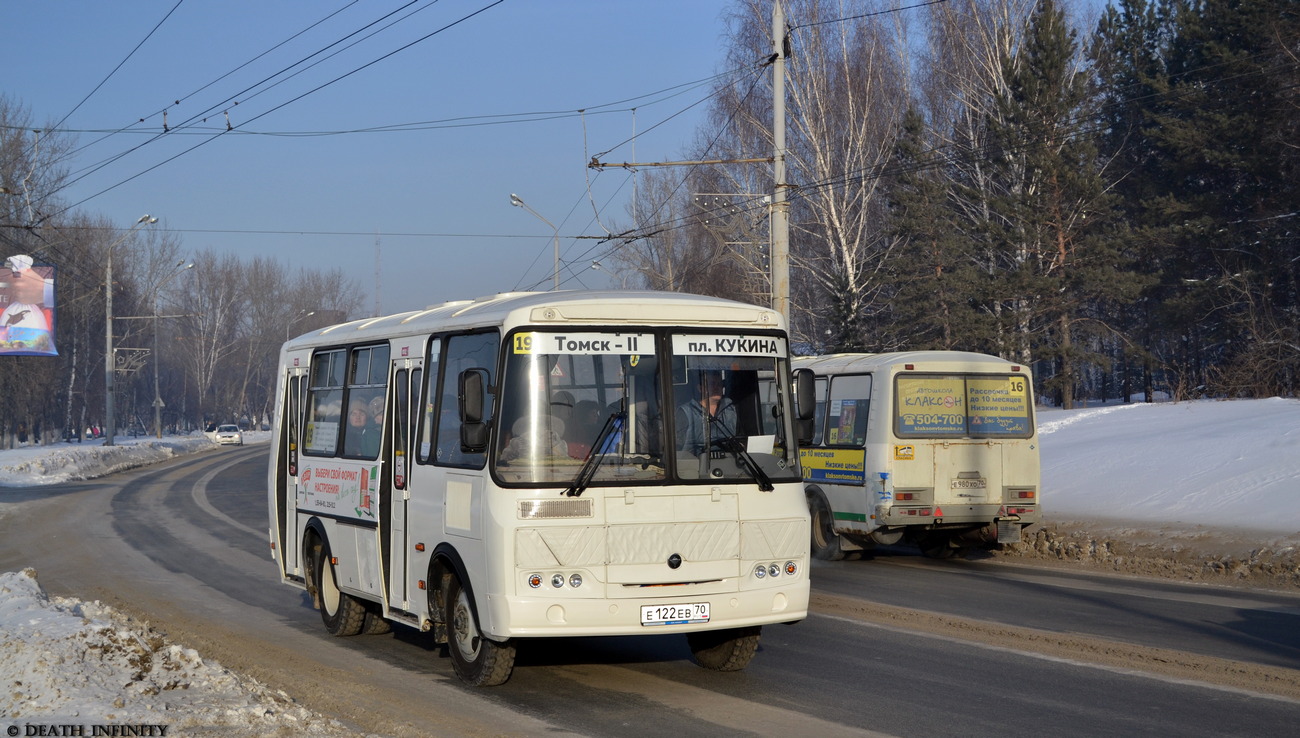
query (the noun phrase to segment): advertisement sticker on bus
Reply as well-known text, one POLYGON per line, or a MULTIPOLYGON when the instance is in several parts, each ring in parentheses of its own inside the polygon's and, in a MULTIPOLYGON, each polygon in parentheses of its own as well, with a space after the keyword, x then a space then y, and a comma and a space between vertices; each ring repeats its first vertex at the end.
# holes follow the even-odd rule
POLYGON ((968 378, 968 410, 970 417, 970 429, 972 433, 995 435, 1019 435, 1028 433, 1030 420, 1028 388, 1029 384, 1023 376, 973 377, 968 378))
POLYGON ((299 508, 332 516, 374 521, 376 517, 374 496, 377 492, 379 467, 375 465, 357 467, 320 463, 306 465, 299 479, 299 508))
POLYGON ((963 435, 966 431, 965 382, 961 377, 941 376, 900 376, 897 381, 897 393, 899 432, 905 434, 963 435))
POLYGON ((800 460, 806 480, 825 483, 861 485, 865 483, 865 449, 833 449, 801 448, 800 453, 800 460))

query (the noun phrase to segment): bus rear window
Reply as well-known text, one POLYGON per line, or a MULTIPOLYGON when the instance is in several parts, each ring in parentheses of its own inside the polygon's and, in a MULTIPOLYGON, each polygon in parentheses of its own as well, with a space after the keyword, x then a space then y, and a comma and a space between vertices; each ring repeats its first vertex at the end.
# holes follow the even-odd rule
POLYGON ((896 378, 895 431, 899 437, 925 438, 994 437, 1027 437, 1032 435, 1031 397, 1029 383, 1023 375, 981 375, 900 375, 896 378))

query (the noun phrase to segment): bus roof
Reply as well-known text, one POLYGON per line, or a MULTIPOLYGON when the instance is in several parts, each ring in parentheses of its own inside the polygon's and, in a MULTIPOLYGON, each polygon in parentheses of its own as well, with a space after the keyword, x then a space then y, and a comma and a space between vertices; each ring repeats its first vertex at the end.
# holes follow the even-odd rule
POLYGON ((511 324, 552 325, 583 324, 667 326, 722 325, 729 328, 758 330, 785 329, 782 315, 770 309, 720 298, 670 292, 614 290, 602 291, 577 291, 500 293, 471 300, 450 301, 419 310, 337 324, 303 334, 286 342, 285 349, 294 349, 341 343, 361 342, 388 337, 511 324))
POLYGON ((847 353, 795 358, 792 365, 796 368, 808 368, 819 374, 829 374, 863 372, 898 364, 913 364, 922 369, 1010 371, 1014 366, 1027 371, 1027 367, 994 356, 972 352, 931 350, 874 354, 864 353, 847 353))

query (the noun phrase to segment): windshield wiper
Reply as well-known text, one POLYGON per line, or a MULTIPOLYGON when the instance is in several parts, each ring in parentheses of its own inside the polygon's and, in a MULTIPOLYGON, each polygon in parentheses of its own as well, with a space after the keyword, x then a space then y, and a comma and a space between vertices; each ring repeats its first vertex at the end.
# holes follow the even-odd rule
POLYGON ((594 441, 583 464, 571 486, 566 489, 564 494, 568 496, 580 496, 589 485, 604 457, 616 444, 609 443, 610 439, 616 439, 615 433, 622 430, 626 423, 627 411, 617 411, 609 417, 594 441))
MULTIPOLYGON (((742 441, 718 418, 713 418, 705 425, 715 425, 721 431, 723 438, 712 441, 710 445, 716 443, 720 449, 733 453, 740 465, 745 469, 758 485, 760 491, 770 492, 774 490, 774 486, 769 477, 749 452, 742 441)), ((706 448, 705 454, 706 458, 711 454, 706 448)))

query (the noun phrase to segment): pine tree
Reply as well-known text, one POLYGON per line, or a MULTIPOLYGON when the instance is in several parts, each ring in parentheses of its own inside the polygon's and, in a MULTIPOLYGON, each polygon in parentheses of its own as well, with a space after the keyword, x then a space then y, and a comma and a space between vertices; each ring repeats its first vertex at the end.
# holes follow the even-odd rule
POLYGON ((1028 349, 1050 367, 1044 387, 1057 395, 1063 407, 1072 407, 1083 364, 1106 361, 1098 351, 1099 339, 1113 330, 1106 320, 1108 303, 1123 299, 1135 290, 1113 229, 1111 196, 1106 192, 1090 128, 1094 120, 1094 96, 1077 64, 1077 42, 1053 0, 1041 0, 1036 8, 1018 58, 1004 63, 1007 91, 999 102, 1001 116, 991 129, 1001 149, 995 163, 1014 183, 997 204, 1000 241, 1008 268, 999 280, 1004 293, 998 303, 1006 319, 1001 327, 1009 351, 1028 349))
POLYGON ((899 256, 890 261, 892 289, 889 344, 902 349, 987 350, 990 336, 986 318, 976 311, 977 296, 986 279, 975 267, 972 241, 960 232, 950 201, 951 184, 942 159, 927 142, 924 118, 914 107, 907 112, 890 166, 893 175, 889 187, 890 233, 899 256))
POLYGON ((1143 244, 1142 262, 1157 280, 1137 304, 1146 325, 1142 341, 1150 356, 1168 368, 1175 393, 1294 394, 1300 369, 1300 302, 1300 248, 1294 218, 1300 204, 1297 85, 1300 75, 1300 17, 1292 0, 1205 0, 1201 2, 1127 0, 1102 18, 1094 51, 1100 81, 1106 90, 1106 153, 1125 170, 1116 190, 1123 196, 1125 215, 1143 244))

